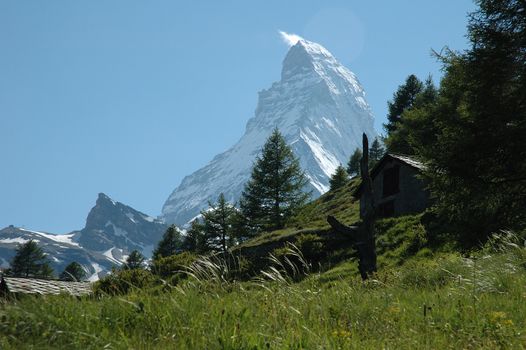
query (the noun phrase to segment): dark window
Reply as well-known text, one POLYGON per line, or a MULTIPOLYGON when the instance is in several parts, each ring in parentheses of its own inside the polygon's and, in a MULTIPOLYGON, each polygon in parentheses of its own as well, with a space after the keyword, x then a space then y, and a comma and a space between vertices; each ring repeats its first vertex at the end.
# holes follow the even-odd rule
POLYGON ((399 192, 399 166, 394 166, 394 167, 387 169, 383 172, 383 197, 389 196, 399 192))
POLYGON ((378 213, 380 217, 390 217, 395 215, 395 211, 394 200, 390 200, 390 201, 383 203, 379 206, 379 213, 378 213))

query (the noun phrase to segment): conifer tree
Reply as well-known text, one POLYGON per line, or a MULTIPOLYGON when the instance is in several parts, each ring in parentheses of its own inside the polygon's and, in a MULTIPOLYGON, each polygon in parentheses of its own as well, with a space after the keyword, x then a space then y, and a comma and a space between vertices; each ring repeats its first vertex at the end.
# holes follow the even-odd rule
POLYGON ((127 258, 124 265, 124 269, 131 269, 129 270, 143 268, 145 257, 137 250, 133 250, 127 258))
POLYGON ((186 235, 183 240, 183 250, 185 250, 201 254, 205 253, 210 251, 211 249, 208 243, 203 223, 198 219, 194 219, 191 223, 190 229, 188 230, 186 235))
POLYGON ((390 152, 411 155, 416 155, 418 152, 417 148, 421 145, 415 145, 415 133, 426 134, 426 138, 431 141, 433 138, 433 131, 430 123, 423 122, 419 116, 422 109, 435 103, 438 96, 438 90, 434 85, 430 75, 426 80, 421 91, 415 97, 411 105, 405 108, 402 112, 401 118, 395 130, 390 131, 385 139, 385 145, 390 152))
POLYGON ((413 105, 417 95, 423 90, 423 84, 415 75, 411 74, 406 79, 405 83, 399 86, 393 96, 393 100, 388 102, 388 116, 387 114, 388 123, 383 126, 389 134, 397 130, 398 126, 402 121, 402 115, 405 110, 410 109, 413 105))
POLYGON ((335 171, 335 172, 331 177, 329 183, 330 181, 330 190, 332 191, 342 187, 343 186, 349 182, 348 174, 341 164, 340 164, 335 171))
POLYGON ((225 254, 227 253, 227 249, 234 243, 233 218, 236 212, 236 209, 226 201, 223 192, 219 196, 217 203, 209 203, 209 209, 201 212, 203 219, 203 229, 205 233, 205 236, 210 245, 225 254))
POLYGON ((457 239, 468 246, 477 245, 491 234, 506 229, 523 230, 526 224, 526 104, 526 3, 522 0, 477 0, 478 10, 471 14, 467 33, 471 44, 466 51, 459 53, 450 51, 438 56, 442 61, 444 74, 438 92, 431 89, 421 95, 432 96, 428 102, 404 112, 403 119, 410 145, 427 165, 425 172, 434 201, 433 210, 443 222, 449 223, 451 230, 458 233, 457 239))
POLYGON ((369 167, 372 168, 383 156, 385 152, 385 150, 377 137, 373 142, 369 151, 369 167))
POLYGON ((348 163, 347 166, 347 171, 348 175, 352 177, 360 175, 360 161, 362 157, 362 151, 358 148, 356 148, 354 152, 350 158, 348 163))
POLYGON ((264 145, 261 155, 257 158, 252 170, 251 177, 245 186, 240 202, 241 211, 251 232, 258 232, 262 230, 272 230, 284 227, 286 221, 309 199, 310 193, 304 193, 307 180, 300 166, 299 161, 294 155, 291 149, 286 143, 279 130, 275 129, 264 145))
POLYGON ((63 272, 59 275, 60 280, 67 281, 74 281, 78 282, 84 280, 86 276, 86 272, 84 268, 78 263, 74 261, 67 265, 63 272))
POLYGON ((16 277, 25 277, 48 278, 52 277, 53 271, 49 264, 46 254, 43 251, 34 240, 30 240, 25 243, 18 246, 16 250, 16 254, 13 258, 11 263, 10 274, 16 277))
POLYGON ((159 258, 174 255, 182 250, 182 240, 181 233, 175 225, 171 225, 164 234, 161 240, 156 248, 153 253, 153 259, 155 260, 159 258))

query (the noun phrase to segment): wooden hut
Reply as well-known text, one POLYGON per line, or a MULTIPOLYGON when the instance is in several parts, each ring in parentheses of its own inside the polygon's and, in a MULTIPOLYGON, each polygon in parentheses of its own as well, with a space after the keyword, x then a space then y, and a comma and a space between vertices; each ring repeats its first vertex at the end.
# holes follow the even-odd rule
MULTIPOLYGON (((378 216, 383 217, 397 216, 421 212, 427 208, 429 204, 429 193, 426 189, 426 182, 418 176, 425 169, 425 165, 416 159, 410 156, 387 153, 376 164, 371 171, 371 177, 373 184, 373 194, 378 216)), ((362 191, 361 183, 353 195, 360 199, 360 214, 363 218, 364 210, 364 204, 361 197, 362 191)))

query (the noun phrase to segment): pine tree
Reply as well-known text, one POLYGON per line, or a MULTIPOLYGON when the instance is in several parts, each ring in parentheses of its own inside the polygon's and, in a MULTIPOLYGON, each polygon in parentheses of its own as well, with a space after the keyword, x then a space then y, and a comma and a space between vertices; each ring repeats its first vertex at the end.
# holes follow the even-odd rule
POLYGON ((435 200, 434 211, 443 222, 449 222, 452 231, 456 231, 460 241, 467 245, 477 245, 491 234, 506 229, 522 230, 526 224, 526 102, 526 3, 522 0, 478 0, 479 9, 470 15, 468 34, 471 44, 469 49, 461 53, 448 51, 439 58, 443 61, 445 73, 434 101, 412 109, 404 113, 404 125, 410 125, 407 139, 426 164, 426 175, 429 180, 429 187, 435 200))
POLYGON ((356 148, 354 152, 350 158, 348 163, 347 166, 347 173, 352 177, 359 176, 360 174, 360 161, 362 157, 362 151, 358 148, 356 148))
POLYGON ((217 203, 209 203, 209 209, 201 212, 203 219, 203 229, 206 237, 211 246, 226 254, 228 248, 234 243, 233 218, 237 210, 231 204, 227 203, 222 192, 219 196, 217 203))
POLYGON ((153 255, 153 259, 155 260, 159 258, 174 255, 182 250, 182 240, 181 233, 175 225, 171 225, 164 234, 156 249, 154 250, 153 255))
POLYGON ((396 130, 390 131, 385 139, 385 144, 389 152, 411 155, 417 155, 419 144, 415 143, 416 139, 414 133, 426 134, 429 140, 433 140, 432 130, 429 123, 423 122, 420 116, 422 109, 430 106, 437 102, 438 95, 438 91, 434 84, 430 75, 426 80, 421 91, 415 97, 411 105, 404 109, 400 120, 397 124, 396 130))
POLYGON ((123 267, 125 269, 130 269, 130 270, 143 268, 144 264, 145 258, 138 250, 133 250, 127 258, 123 267))
POLYGON ((333 191, 337 189, 342 187, 349 182, 348 174, 341 164, 339 165, 336 170, 334 174, 331 176, 330 181, 330 190, 333 191))
POLYGON ((52 277, 53 273, 46 255, 34 240, 30 240, 23 244, 19 245, 16 251, 16 254, 13 258, 11 264, 10 274, 16 277, 25 277, 48 278, 52 277))
POLYGON ((299 165, 299 161, 294 155, 290 147, 286 145, 285 141, 279 130, 275 129, 263 147, 262 153, 256 160, 251 174, 251 178, 245 186, 240 202, 241 210, 249 229, 253 232, 283 228, 287 220, 306 202, 310 195, 304 192, 307 180, 299 165))
POLYGON ((372 144, 369 151, 369 167, 372 168, 383 156, 385 152, 385 150, 382 146, 378 138, 375 138, 375 139, 372 144))
POLYGON ((388 123, 383 126, 389 134, 396 130, 402 121, 402 115, 404 111, 409 109, 412 107, 417 95, 423 90, 423 84, 415 75, 411 74, 406 79, 405 83, 399 86, 393 97, 393 101, 388 101, 388 116, 387 114, 388 123))
POLYGON ((74 261, 67 265, 63 272, 60 275, 60 280, 67 281, 74 281, 78 282, 84 280, 86 276, 86 272, 84 268, 78 263, 74 261))
POLYGON ((206 234, 204 230, 204 226, 198 219, 194 219, 191 223, 190 229, 188 230, 186 235, 183 240, 183 244, 182 248, 185 250, 196 253, 201 254, 209 252, 211 249, 207 240, 206 234))

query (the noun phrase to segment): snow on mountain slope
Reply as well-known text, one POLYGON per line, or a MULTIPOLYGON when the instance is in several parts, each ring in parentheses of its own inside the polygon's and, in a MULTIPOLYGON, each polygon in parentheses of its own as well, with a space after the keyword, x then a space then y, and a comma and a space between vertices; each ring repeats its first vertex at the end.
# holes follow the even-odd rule
POLYGON ((112 266, 119 266, 120 262, 109 259, 101 254, 84 249, 74 242, 75 238, 78 237, 79 231, 73 232, 66 235, 57 235, 10 226, 0 230, 0 267, 5 268, 9 267, 9 263, 16 253, 16 250, 19 245, 31 240, 35 241, 43 250, 47 255, 51 265, 57 275, 61 273, 68 264, 75 261, 84 266, 88 276, 92 276, 93 279, 97 279, 110 271, 112 266), (101 267, 98 271, 93 268, 94 264, 101 267))
POLYGON ((75 261, 82 265, 87 272, 89 281, 95 281, 110 271, 113 266, 120 266, 126 259, 129 253, 136 249, 142 252, 147 258, 151 257, 153 248, 160 240, 167 227, 162 221, 149 216, 121 203, 115 201, 103 193, 100 193, 95 205, 91 210, 87 217, 84 229, 63 235, 59 235, 10 226, 0 230, 0 268, 7 268, 15 254, 18 246, 30 240, 34 240, 46 253, 56 274, 60 274, 69 263, 75 261))
POLYGON ((83 247, 94 251, 105 252, 106 257, 111 254, 111 258, 123 261, 122 257, 124 253, 129 253, 134 250, 140 250, 147 258, 151 257, 153 247, 159 242, 167 227, 162 221, 151 217, 119 202, 115 201, 103 193, 100 193, 95 205, 87 216, 85 228, 81 230, 78 239, 79 244, 83 247))
POLYGON ((315 198, 328 190, 330 176, 339 164, 346 164, 351 154, 361 143, 361 136, 364 131, 370 138, 376 136, 373 124, 374 120, 370 108, 365 99, 365 93, 354 73, 339 63, 332 54, 319 44, 302 39, 291 47, 283 62, 281 80, 273 84, 269 89, 261 91, 254 117, 248 121, 245 133, 237 143, 227 151, 216 156, 209 164, 186 177, 168 198, 163 207, 162 216, 167 223, 185 224, 207 206, 208 201, 216 201, 221 191, 230 202, 237 201, 250 174, 253 162, 273 129, 277 127, 300 160, 301 165, 307 176, 315 198))

